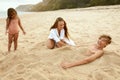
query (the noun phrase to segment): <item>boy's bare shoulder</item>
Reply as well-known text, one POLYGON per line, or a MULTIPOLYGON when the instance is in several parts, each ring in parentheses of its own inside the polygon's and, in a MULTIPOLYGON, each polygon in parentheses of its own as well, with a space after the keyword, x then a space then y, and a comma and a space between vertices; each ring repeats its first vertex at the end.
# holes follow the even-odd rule
POLYGON ((103 50, 100 50, 96 51, 96 54, 99 55, 103 55, 104 53, 104 51, 103 50))

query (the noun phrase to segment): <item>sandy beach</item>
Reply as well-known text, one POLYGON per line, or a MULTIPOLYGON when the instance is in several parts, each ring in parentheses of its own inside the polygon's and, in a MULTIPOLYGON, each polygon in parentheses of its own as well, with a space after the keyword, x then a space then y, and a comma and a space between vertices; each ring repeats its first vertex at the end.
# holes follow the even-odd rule
POLYGON ((22 22, 22 24, 27 34, 23 35, 21 30, 20 32, 18 44, 18 50, 14 52, 13 49, 13 44, 12 47, 12 51, 10 54, 6 54, 7 52, 8 37, 5 33, 5 18, 1 19, 0 20, 0 80, 120 80, 120 5, 115 5, 117 6, 100 6, 96 7, 84 8, 68 9, 52 11, 38 12, 30 14, 26 14, 19 16, 22 22), (70 36, 75 43, 81 47, 75 47, 65 46, 61 48, 56 48, 51 50, 46 48, 46 43, 49 33, 49 29, 54 22, 57 17, 62 17, 67 23, 67 24, 69 31, 70 36), (61 62, 65 61, 70 62, 80 60, 87 56, 83 55, 84 51, 85 52, 88 46, 95 43, 100 35, 103 35, 101 34, 106 34, 111 36, 112 38, 112 43, 104 49, 105 51, 104 55, 100 58, 91 63, 75 67, 68 69, 62 69, 60 65, 62 63, 61 62))

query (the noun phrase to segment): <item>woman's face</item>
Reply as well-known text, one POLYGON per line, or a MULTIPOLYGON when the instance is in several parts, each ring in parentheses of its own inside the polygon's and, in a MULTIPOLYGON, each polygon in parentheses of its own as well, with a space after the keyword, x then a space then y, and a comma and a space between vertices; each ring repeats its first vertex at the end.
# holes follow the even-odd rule
POLYGON ((98 40, 98 44, 102 47, 104 48, 105 47, 108 45, 107 40, 106 38, 102 38, 98 40))
POLYGON ((64 21, 58 21, 58 25, 57 29, 60 30, 62 30, 64 27, 64 21))

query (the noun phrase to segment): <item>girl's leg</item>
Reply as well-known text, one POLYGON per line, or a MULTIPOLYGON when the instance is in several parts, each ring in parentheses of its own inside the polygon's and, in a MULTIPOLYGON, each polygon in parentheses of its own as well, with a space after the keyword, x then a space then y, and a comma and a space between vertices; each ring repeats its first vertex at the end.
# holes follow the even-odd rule
POLYGON ((8 52, 10 52, 12 41, 13 35, 12 34, 8 34, 8 52))
POLYGON ((49 49, 53 49, 55 47, 55 43, 54 40, 50 39, 49 38, 47 42, 47 46, 49 49))
POLYGON ((19 34, 18 33, 14 35, 14 51, 17 50, 18 40, 18 36, 19 34))

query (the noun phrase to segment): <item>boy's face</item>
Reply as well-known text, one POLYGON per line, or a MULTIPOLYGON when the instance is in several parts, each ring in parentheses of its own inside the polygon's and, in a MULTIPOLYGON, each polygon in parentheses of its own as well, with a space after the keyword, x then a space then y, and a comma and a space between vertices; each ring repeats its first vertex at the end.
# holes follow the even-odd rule
POLYGON ((102 48, 106 47, 108 44, 107 40, 108 42, 107 38, 101 38, 98 40, 98 44, 102 47, 104 47, 102 48))
POLYGON ((57 26, 58 30, 62 30, 64 27, 64 21, 59 21, 58 24, 58 28, 57 26))

